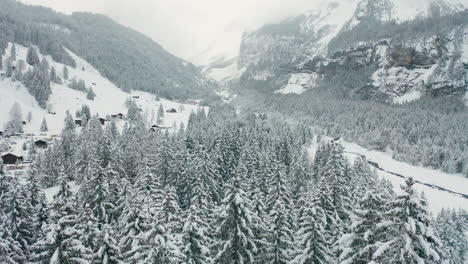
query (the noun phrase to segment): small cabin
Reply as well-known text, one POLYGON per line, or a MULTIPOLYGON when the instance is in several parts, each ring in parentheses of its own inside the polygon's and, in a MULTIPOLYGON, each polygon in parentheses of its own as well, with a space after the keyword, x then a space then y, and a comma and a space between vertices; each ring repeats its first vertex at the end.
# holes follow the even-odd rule
POLYGON ((4 132, 2 131, 0 131, 0 136, 3 136, 4 132))
POLYGON ((75 119, 75 124, 77 127, 81 127, 82 125, 82 119, 75 119))
POLYGON ((54 115, 57 113, 54 111, 48 111, 49 114, 54 115))
POLYGON ((46 147, 47 149, 48 142, 45 141, 41 139, 37 140, 34 143, 36 147, 45 149, 46 147))
POLYGON ((166 130, 171 128, 172 127, 167 127, 159 125, 153 125, 150 129, 151 132, 154 132, 160 130, 166 130))
POLYGON ((93 82, 92 85, 96 86, 95 85, 97 84, 93 82))
POLYGON ((137 99, 139 99, 139 96, 137 95, 133 95, 132 98, 137 99))
POLYGON ((105 125, 105 122, 108 121, 104 118, 99 118, 99 120, 101 124, 101 125, 105 125))
POLYGON ((25 125, 28 123, 26 121, 22 121, 22 124, 25 125))
POLYGON ((177 110, 173 108, 166 110, 167 113, 177 113, 177 110))
POLYGON ((115 119, 123 119, 124 117, 125 116, 121 113, 116 113, 118 114, 112 114, 111 117, 115 119))
POLYGON ((3 165, 4 164, 17 164, 22 162, 23 161, 23 157, 22 156, 18 156, 14 154, 10 153, 8 153, 2 156, 3 165))

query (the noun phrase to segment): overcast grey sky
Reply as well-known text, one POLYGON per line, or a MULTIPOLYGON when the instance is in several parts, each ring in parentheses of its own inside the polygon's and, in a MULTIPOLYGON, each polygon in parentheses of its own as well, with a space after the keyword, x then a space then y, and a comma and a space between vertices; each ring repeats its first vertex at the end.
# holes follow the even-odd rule
POLYGON ((176 55, 187 59, 197 54, 203 50, 229 26, 252 29, 265 23, 270 22, 311 9, 319 0, 20 0, 29 4, 49 6, 61 12, 70 13, 74 11, 86 11, 105 14, 111 17, 120 23, 135 29, 147 35, 176 55))

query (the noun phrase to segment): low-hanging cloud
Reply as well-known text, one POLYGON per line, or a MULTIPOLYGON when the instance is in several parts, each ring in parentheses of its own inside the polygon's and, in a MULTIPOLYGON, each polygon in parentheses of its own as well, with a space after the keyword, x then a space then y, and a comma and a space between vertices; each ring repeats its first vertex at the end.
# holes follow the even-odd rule
POLYGON ((147 35, 174 54, 187 59, 195 55, 206 48, 212 40, 216 38, 228 27, 246 28, 252 30, 264 24, 276 21, 289 16, 310 10, 315 6, 319 0, 168 0, 52 0, 23 0, 21 1, 30 4, 47 6, 62 12, 69 13, 76 11, 86 11, 106 14, 120 23, 137 30, 147 35))

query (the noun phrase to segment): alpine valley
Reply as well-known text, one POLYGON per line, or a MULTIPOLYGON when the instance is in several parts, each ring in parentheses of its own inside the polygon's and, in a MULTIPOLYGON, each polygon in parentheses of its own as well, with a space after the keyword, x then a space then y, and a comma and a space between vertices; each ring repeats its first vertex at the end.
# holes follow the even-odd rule
MULTIPOLYGON (((467 264, 468 255, 468 0, 322 0, 296 14, 248 30, 239 22, 230 23, 203 51, 185 60, 172 54, 151 38, 104 15, 86 12, 60 13, 48 7, 24 4, 30 0, 0 0, 0 264, 365 264, 467 264)), ((199 10, 224 20, 208 0, 134 1, 87 1, 127 15, 123 2, 161 14, 165 24, 144 23, 144 13, 130 18, 149 27, 160 27, 174 40, 188 32, 172 31, 174 23, 185 30, 194 28, 183 15, 200 18, 199 10)), ((40 1, 54 8, 63 6, 80 11, 79 1, 40 1)), ((263 1, 266 5, 249 15, 254 20, 273 6, 275 1, 263 1)), ((211 30, 201 28, 186 35, 201 37, 211 30)), ((281 9, 289 9, 295 0, 281 1, 281 9)))

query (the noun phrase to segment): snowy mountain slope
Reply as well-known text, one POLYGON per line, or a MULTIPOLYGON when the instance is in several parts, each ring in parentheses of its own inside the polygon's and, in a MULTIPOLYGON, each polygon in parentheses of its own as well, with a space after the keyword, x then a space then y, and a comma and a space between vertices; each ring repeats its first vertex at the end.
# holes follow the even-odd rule
MULTIPOLYGON (((406 1, 398 0, 376 0, 332 1, 322 1, 316 9, 295 17, 289 18, 277 24, 266 25, 257 31, 246 33, 243 37, 237 66, 246 70, 237 79, 241 87, 258 87, 261 83, 273 90, 284 90, 290 83, 290 79, 296 74, 316 74, 326 81, 342 71, 377 68, 373 73, 363 77, 373 80, 370 85, 363 86, 357 85, 352 87, 353 92, 365 98, 399 102, 409 101, 405 97, 416 98, 413 94, 430 95, 439 95, 463 93, 467 82, 462 74, 465 61, 467 24, 464 18, 468 5, 468 1, 448 0, 435 1, 429 0, 406 1)), ((312 77, 309 87, 321 84, 312 77)))
POLYGON ((126 91, 134 89, 155 93, 165 98, 185 100, 193 98, 202 99, 217 99, 213 90, 217 88, 217 83, 200 72, 200 70, 192 64, 169 53, 160 45, 150 38, 103 15, 83 12, 75 12, 69 15, 57 12, 49 8, 24 4, 15 0, 1 0, 0 17, 0 26, 2 33, 0 37, 0 48, 4 48, 4 43, 11 42, 16 42, 25 46, 36 45, 43 54, 51 55, 57 61, 74 67, 74 61, 69 57, 64 48, 66 48, 92 64, 101 74, 119 87, 126 91))
POLYGON ((222 82, 234 75, 237 70, 237 58, 239 54, 239 50, 244 29, 239 25, 235 23, 231 23, 222 34, 221 34, 202 52, 191 59, 190 61, 201 68, 203 73, 208 75, 217 81, 222 82))
POLYGON ((438 15, 449 15, 453 13, 462 11, 468 7, 468 3, 466 1, 452 0, 414 0, 410 1, 402 0, 364 0, 359 2, 354 14, 347 27, 352 27, 360 23, 361 19, 367 17, 371 16, 381 22, 389 22, 393 21, 397 23, 400 23, 418 18, 428 17, 437 12, 438 15))
MULTIPOLYGON (((459 195, 445 191, 429 187, 429 185, 438 186, 448 190, 468 196, 468 179, 460 175, 446 173, 436 170, 410 165, 406 163, 397 161, 392 158, 390 154, 382 152, 368 150, 356 144, 340 140, 340 143, 343 145, 347 158, 351 161, 360 156, 364 156, 368 161, 378 165, 383 170, 376 170, 380 176, 390 181, 394 186, 396 191, 400 191, 399 185, 404 184, 404 179, 387 172, 390 172, 408 177, 412 177, 417 181, 428 185, 419 184, 416 184, 416 190, 424 193, 429 202, 430 208, 432 213, 437 214, 442 208, 460 208, 468 210, 468 199, 459 195)), ((309 150, 309 154, 313 157, 319 144, 313 143, 309 150)), ((323 141, 328 141, 333 138, 324 137, 323 141)))
MULTIPOLYGON (((49 114, 48 111, 41 108, 23 85, 19 81, 13 82, 8 79, 0 80, 0 124, 1 130, 9 118, 8 113, 15 102, 19 103, 22 109, 23 119, 26 120, 26 116, 28 112, 32 112, 33 116, 31 123, 26 124, 24 128, 25 132, 29 132, 38 133, 43 117, 47 120, 50 134, 58 134, 61 130, 67 109, 73 115, 84 104, 89 105, 93 114, 98 113, 102 118, 112 114, 121 113, 126 114, 127 110, 125 105, 125 101, 135 95, 140 97, 132 99, 150 116, 152 112, 157 112, 160 103, 164 109, 175 108, 178 113, 166 113, 165 124, 163 125, 170 127, 175 122, 179 126, 181 122, 187 124, 189 116, 192 111, 197 111, 198 105, 176 103, 162 98, 158 103, 155 99, 156 95, 145 92, 134 91, 130 93, 126 93, 100 74, 91 64, 69 51, 68 51, 75 61, 77 65, 76 70, 68 66, 69 74, 69 80, 75 77, 84 80, 87 87, 91 87, 96 95, 95 100, 88 100, 85 93, 69 88, 66 81, 63 85, 52 83, 52 91, 48 103, 56 114, 49 114), (184 111, 180 112, 181 105, 183 105, 184 111)), ((50 56, 46 56, 50 66, 54 67, 63 80, 62 71, 63 66, 65 65, 55 62, 50 56)), ((16 43, 17 56, 17 60, 25 60, 26 56, 27 48, 16 43)), ((9 54, 12 44, 10 43, 7 52, 9 54)), ((39 54, 41 58, 44 56, 39 54)))

